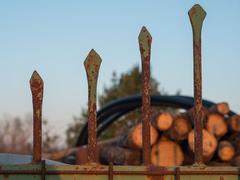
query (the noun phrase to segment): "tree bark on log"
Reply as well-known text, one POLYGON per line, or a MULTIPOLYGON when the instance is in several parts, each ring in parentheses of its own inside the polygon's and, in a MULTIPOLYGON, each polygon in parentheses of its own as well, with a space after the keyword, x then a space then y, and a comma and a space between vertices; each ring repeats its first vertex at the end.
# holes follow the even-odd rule
POLYGON ((67 148, 67 149, 56 152, 50 153, 44 153, 43 156, 46 160, 47 159, 58 161, 62 160, 63 158, 71 155, 76 153, 78 150, 78 148, 67 148))
MULTIPOLYGON (((76 164, 86 164, 88 161, 87 156, 88 154, 87 145, 83 145, 85 146, 78 147, 76 153, 76 164)), ((97 147, 97 152, 99 156, 100 154, 101 148, 107 146, 116 146, 120 145, 123 138, 121 135, 120 137, 118 137, 110 139, 104 141, 98 142, 97 147)))
POLYGON ((142 159, 142 155, 141 151, 124 148, 116 146, 103 146, 100 151, 100 163, 103 164, 107 165, 111 162, 115 165, 141 165, 142 159))

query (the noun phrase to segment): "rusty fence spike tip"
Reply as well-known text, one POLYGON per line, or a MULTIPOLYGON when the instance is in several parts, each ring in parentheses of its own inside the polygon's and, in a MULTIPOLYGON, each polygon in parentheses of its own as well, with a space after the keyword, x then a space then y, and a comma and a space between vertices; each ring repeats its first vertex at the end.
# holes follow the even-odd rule
POLYGON ((32 74, 30 81, 30 83, 36 80, 43 82, 42 78, 41 77, 37 71, 34 71, 32 74))
POLYGON ((91 63, 93 63, 100 66, 101 62, 102 62, 101 58, 97 52, 93 49, 89 52, 89 53, 87 57, 84 62, 85 69, 86 67, 87 69, 89 65, 90 66, 91 63))
POLYGON ((188 13, 190 16, 196 14, 194 12, 200 13, 199 12, 205 17, 206 16, 206 12, 205 11, 199 4, 195 4, 188 12, 188 13))
MULTIPOLYGON (((139 34, 138 38, 141 54, 142 56, 146 57, 150 55, 150 51, 152 39, 151 35, 145 26, 143 26, 139 34)), ((143 57, 142 60, 144 60, 143 57)))
POLYGON ((202 26, 202 22, 203 22, 205 18, 207 13, 205 11, 199 4, 197 4, 193 6, 188 12, 189 17, 192 25, 192 27, 194 31, 198 31, 195 33, 200 33, 201 31, 202 26))
POLYGON ((100 67, 102 61, 100 56, 98 54, 93 48, 89 53, 86 59, 85 58, 84 64, 87 76, 88 84, 88 116, 89 114, 88 121, 88 163, 98 163, 97 146, 97 131, 96 104, 96 99, 97 83, 98 75, 100 67))

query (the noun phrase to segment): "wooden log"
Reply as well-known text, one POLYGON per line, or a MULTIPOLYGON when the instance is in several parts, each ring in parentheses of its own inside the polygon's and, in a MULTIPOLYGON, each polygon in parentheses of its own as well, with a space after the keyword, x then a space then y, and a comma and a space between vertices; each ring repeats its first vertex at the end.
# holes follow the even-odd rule
MULTIPOLYGON (((61 160, 65 157, 72 155, 76 155, 76 153, 77 153, 85 155, 80 157, 81 164, 87 162, 87 146, 85 144, 85 146, 70 148, 69 148, 55 152, 49 153, 44 153, 43 156, 44 158, 54 160, 61 160), (86 158, 84 158, 85 156, 86 158)), ((111 145, 118 146, 121 142, 123 137, 116 137, 118 138, 114 138, 103 141, 98 142, 98 148, 101 148, 102 146, 111 145)))
MULTIPOLYGON (((143 148, 142 137, 142 123, 140 123, 133 127, 125 138, 123 138, 121 145, 121 146, 133 149, 141 149, 143 148)), ((151 125, 150 128, 150 144, 152 145, 157 141, 158 137, 158 133, 156 129, 151 125)))
POLYGON ((227 133, 228 129, 227 123, 224 118, 224 116, 218 113, 212 113, 208 114, 207 118, 206 125, 205 125, 207 130, 211 133, 215 135, 218 139, 225 135, 227 133))
POLYGON ((212 166, 225 167, 223 166, 227 167, 225 166, 230 166, 232 165, 228 162, 223 162, 213 161, 209 161, 211 162, 207 163, 207 166, 212 166))
POLYGON ((177 166, 182 165, 182 164, 184 160, 184 155, 181 148, 176 142, 170 141, 160 141, 152 147, 151 154, 151 160, 153 165, 160 166, 177 166))
POLYGON ((171 127, 165 134, 165 136, 170 138, 171 139, 176 141, 180 141, 188 138, 188 134, 191 130, 192 129, 190 120, 189 119, 185 114, 181 114, 174 117, 173 123, 171 127))
POLYGON ((103 164, 107 165, 111 162, 115 165, 141 165, 142 161, 142 155, 141 151, 124 148, 116 146, 103 146, 100 151, 100 163, 103 164))
POLYGON ((194 154, 192 150, 190 148, 188 144, 188 140, 185 140, 179 143, 179 144, 184 154, 184 160, 182 165, 184 166, 186 165, 190 165, 194 164, 194 154))
POLYGON ((223 115, 224 115, 228 114, 230 110, 229 106, 227 102, 220 102, 222 103, 218 103, 214 105, 208 109, 209 113, 219 113, 223 115))
MULTIPOLYGON (((120 137, 118 137, 102 141, 98 142, 97 147, 97 152, 99 156, 98 157, 100 156, 100 152, 102 147, 109 146, 116 146, 120 145, 123 138, 121 135, 120 137)), ((85 146, 78 147, 76 153, 75 152, 76 156, 76 164, 86 164, 88 162, 87 155, 88 154, 87 145, 83 145, 85 146)))
MULTIPOLYGON (((87 164, 88 162, 88 157, 87 159, 88 155, 88 152, 86 144, 85 146, 83 146, 79 147, 76 153, 76 164, 79 165, 87 164)), ((97 152, 99 155, 99 151, 97 152)), ((99 147, 97 148, 99 149, 99 147)))
POLYGON ((228 121, 230 129, 235 132, 240 132, 240 115, 233 115, 235 116, 230 117, 228 121))
POLYGON ((68 156, 73 155, 78 151, 78 148, 68 148, 57 152, 49 153, 44 153, 43 156, 46 160, 47 159, 58 161, 62 160, 63 158, 68 156))
MULTIPOLYGON (((214 135, 208 132, 207 130, 203 129, 202 133, 203 135, 203 155, 204 161, 205 163, 209 161, 212 157, 215 151, 216 151, 217 145, 218 144, 217 140, 214 135)), ((188 143, 190 148, 194 153, 194 130, 193 130, 189 133, 188 138, 188 143)))
POLYGON ((237 133, 234 133, 227 137, 225 139, 229 141, 233 146, 235 150, 235 154, 238 155, 240 155, 240 135, 237 131, 237 133))
POLYGON ((231 163, 232 166, 240 166, 240 155, 235 156, 233 159, 232 159, 230 163, 231 163))
POLYGON ((159 113, 153 116, 153 118, 151 122, 153 126, 154 127, 159 130, 161 131, 165 131, 169 129, 172 125, 173 121, 173 119, 172 115, 168 112, 163 112, 159 113))
MULTIPOLYGON (((194 119, 195 115, 194 108, 195 107, 189 109, 189 111, 188 109, 186 113, 188 117, 189 118, 192 125, 194 125, 194 119)), ((206 118, 208 114, 208 109, 204 107, 202 107, 202 108, 204 115, 203 120, 205 121, 203 122, 205 125, 206 118)))
POLYGON ((218 152, 218 156, 222 161, 227 162, 231 160, 235 154, 235 151, 233 145, 228 141, 221 141, 220 143, 219 141, 218 152))

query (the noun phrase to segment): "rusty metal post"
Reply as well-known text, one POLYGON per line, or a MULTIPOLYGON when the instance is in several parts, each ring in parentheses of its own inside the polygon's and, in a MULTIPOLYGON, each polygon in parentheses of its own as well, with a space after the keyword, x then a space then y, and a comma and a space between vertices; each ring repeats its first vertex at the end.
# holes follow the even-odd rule
POLYGON ((201 31, 203 22, 206 15, 206 13, 202 8, 200 5, 196 4, 188 12, 192 27, 193 33, 193 42, 194 64, 194 125, 195 123, 194 130, 195 137, 194 139, 195 145, 194 143, 195 157, 195 164, 199 165, 204 163, 203 162, 203 146, 202 131, 204 116, 204 114, 202 102, 202 83, 201 62, 201 31))
POLYGON ((142 89, 142 108, 143 120, 142 133, 143 153, 143 159, 144 165, 149 165, 151 164, 151 160, 150 156, 151 152, 150 137, 150 129, 151 109, 150 88, 150 64, 151 46, 152 38, 146 27, 142 27, 141 31, 138 38, 139 42, 139 46, 141 55, 142 67, 142 84, 143 82, 142 89))
POLYGON ((33 110, 33 159, 33 163, 40 163, 42 158, 42 108, 43 94, 43 90, 44 84, 42 79, 39 74, 35 71, 34 71, 30 80, 30 85, 32 94, 33 110))
POLYGON ((99 55, 92 49, 84 62, 84 64, 86 71, 88 82, 88 162, 91 163, 98 163, 97 143, 97 126, 96 107, 96 98, 97 84, 99 69, 102 61, 99 55))

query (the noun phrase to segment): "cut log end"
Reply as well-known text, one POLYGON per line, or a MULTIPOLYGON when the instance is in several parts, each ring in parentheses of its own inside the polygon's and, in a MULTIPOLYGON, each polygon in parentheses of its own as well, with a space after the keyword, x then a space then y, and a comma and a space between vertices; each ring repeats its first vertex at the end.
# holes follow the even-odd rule
MULTIPOLYGON (((204 162, 206 162, 210 160, 215 151, 217 147, 217 140, 214 135, 213 135, 206 130, 204 128, 202 132, 203 134, 203 152, 204 162)), ((188 143, 190 148, 194 153, 194 130, 193 130, 189 133, 188 138, 188 143)))
POLYGON ((206 124, 206 128, 209 132, 213 134, 218 138, 222 137, 223 136, 227 133, 228 130, 226 120, 225 122, 224 116, 218 113, 212 113, 208 115, 206 124))
POLYGON ((175 117, 173 123, 172 127, 169 130, 169 135, 170 139, 178 141, 182 140, 187 139, 188 135, 188 133, 189 133, 191 129, 191 125, 190 120, 186 117, 188 116, 183 115, 179 115, 175 117))
POLYGON ((181 148, 176 142, 170 141, 161 141, 157 144, 156 144, 152 147, 151 156, 151 160, 153 165, 160 166, 175 166, 182 165, 182 164, 184 160, 184 155, 181 148))
POLYGON ((228 103, 224 102, 220 102, 222 103, 218 103, 209 108, 209 112, 212 113, 219 113, 223 115, 225 115, 229 113, 230 109, 228 103))
POLYGON ((172 125, 173 121, 173 118, 171 114, 167 112, 164 112, 160 113, 155 117, 153 121, 154 121, 153 123, 157 129, 159 129, 161 131, 165 131, 169 129, 172 125))
MULTIPOLYGON (((124 143, 123 142, 123 146, 135 149, 142 149, 143 145, 142 140, 142 123, 140 123, 134 127, 132 128, 134 129, 130 130, 129 134, 126 139, 124 143)), ((158 133, 156 129, 152 126, 150 126, 150 144, 152 145, 157 141, 158 137, 158 133)))
POLYGON ((218 152, 218 157, 223 161, 227 162, 231 160, 235 154, 235 151, 233 145, 228 141, 222 141, 219 143, 218 152))
POLYGON ((235 132, 240 132, 240 116, 239 115, 236 115, 232 116, 229 120, 229 125, 232 131, 233 130, 235 132))

